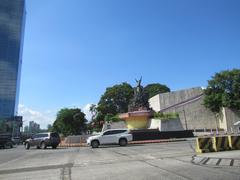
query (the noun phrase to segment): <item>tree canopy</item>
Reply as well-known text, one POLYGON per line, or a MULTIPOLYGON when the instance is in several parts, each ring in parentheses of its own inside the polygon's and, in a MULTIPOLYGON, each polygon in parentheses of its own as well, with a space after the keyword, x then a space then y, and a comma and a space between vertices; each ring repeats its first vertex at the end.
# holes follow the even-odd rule
POLYGON ((123 84, 115 85, 112 87, 107 88, 104 94, 102 95, 97 107, 97 110, 102 112, 104 114, 111 114, 116 115, 114 114, 126 112, 128 111, 128 105, 133 96, 133 90, 132 86, 127 83, 121 83, 123 84))
POLYGON ((234 69, 230 71, 228 70, 217 73, 213 76, 211 80, 208 81, 208 85, 204 92, 205 93, 204 104, 205 106, 214 112, 219 112, 221 107, 227 107, 233 110, 240 110, 240 69, 234 69))
POLYGON ((145 87, 144 88, 145 91, 149 94, 149 98, 150 98, 160 93, 170 92, 170 88, 169 88, 165 85, 164 85, 157 83, 152 83, 154 84, 149 84, 145 87))
POLYGON ((58 111, 56 120, 55 121, 53 124, 53 130, 59 133, 64 135, 64 136, 81 134, 82 132, 86 130, 86 123, 87 121, 83 112, 81 112, 81 109, 77 108, 70 108, 72 109, 66 108, 64 108, 59 111, 58 111))

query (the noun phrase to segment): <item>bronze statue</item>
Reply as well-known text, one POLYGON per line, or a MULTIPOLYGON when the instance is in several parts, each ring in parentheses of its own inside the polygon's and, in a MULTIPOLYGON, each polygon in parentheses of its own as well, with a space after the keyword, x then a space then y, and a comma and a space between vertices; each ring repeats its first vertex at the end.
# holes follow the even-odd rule
POLYGON ((129 106, 129 111, 135 111, 144 110, 148 110, 149 108, 148 97, 149 99, 148 93, 144 91, 144 89, 142 85, 141 86, 142 78, 142 77, 138 80, 135 79, 135 80, 137 84, 137 85, 134 89, 134 96, 129 106))
POLYGON ((137 84, 137 88, 140 88, 141 87, 142 75, 140 79, 140 80, 135 79, 135 80, 137 84))

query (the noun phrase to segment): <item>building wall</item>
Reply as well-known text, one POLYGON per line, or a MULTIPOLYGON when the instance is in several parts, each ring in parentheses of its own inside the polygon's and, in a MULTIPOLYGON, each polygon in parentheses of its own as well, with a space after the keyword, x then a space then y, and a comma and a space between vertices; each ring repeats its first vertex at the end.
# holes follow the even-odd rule
POLYGON ((160 111, 160 101, 159 97, 160 99, 159 95, 160 94, 156 95, 153 97, 149 99, 149 104, 150 108, 151 108, 155 111, 157 112, 160 111))
POLYGON ((148 123, 150 123, 148 125, 148 129, 159 129, 160 127, 161 119, 157 119, 151 118, 153 119, 150 119, 148 123))
POLYGON ((179 115, 179 117, 184 129, 191 129, 195 130, 206 129, 216 129, 218 125, 218 121, 216 118, 215 114, 210 111, 203 106, 203 97, 201 98, 188 104, 184 104, 184 105, 172 108, 165 111, 166 112, 177 112, 179 115))
POLYGON ((125 121, 120 121, 118 122, 107 122, 103 124, 102 132, 103 131, 104 131, 108 129, 120 129, 127 128, 126 125, 125 121))
POLYGON ((203 106, 203 95, 198 98, 194 99, 194 97, 201 95, 203 92, 202 88, 198 87, 199 88, 194 88, 183 90, 167 93, 159 94, 159 105, 158 105, 156 97, 150 98, 149 102, 154 111, 160 111, 164 113, 174 112, 178 112, 180 120, 184 129, 216 129, 218 125, 218 122, 214 113, 207 109, 203 106), (188 101, 188 100, 193 98, 193 100, 188 101), (183 103, 181 105, 181 102, 185 102, 183 103))
POLYGON ((217 116, 219 124, 219 128, 224 129, 226 132, 227 130, 227 126, 226 113, 225 108, 222 108, 219 114, 217 114, 217 116))
POLYGON ((224 126, 225 124, 225 128, 228 132, 232 132, 237 133, 238 131, 238 126, 234 126, 234 123, 238 122, 239 120, 240 122, 240 112, 235 112, 232 110, 228 108, 222 108, 222 114, 220 116, 220 121, 224 126))
POLYGON ((11 118, 17 114, 18 99, 19 91, 19 85, 21 68, 22 58, 22 53, 23 35, 25 19, 25 0, 16 0, 12 1, 8 0, 1 0, 0 7, 0 119, 5 118, 11 118))
POLYGON ((198 87, 196 88, 192 88, 184 90, 174 91, 172 92, 159 94, 159 102, 160 110, 171 106, 179 103, 194 97, 203 93, 203 92, 202 88, 198 87))
POLYGON ((179 118, 174 119, 165 120, 157 119, 150 119, 150 124, 149 129, 159 129, 159 131, 163 131, 161 132, 168 131, 180 131, 184 130, 184 129, 181 122, 179 118))

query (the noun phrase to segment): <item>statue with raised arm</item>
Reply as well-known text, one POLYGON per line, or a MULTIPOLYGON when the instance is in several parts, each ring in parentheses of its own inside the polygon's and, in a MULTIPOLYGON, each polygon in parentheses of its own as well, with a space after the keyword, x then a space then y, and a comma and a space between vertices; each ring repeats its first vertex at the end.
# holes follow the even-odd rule
POLYGON ((135 79, 135 80, 137 84, 137 85, 134 89, 134 96, 129 106, 129 111, 147 110, 149 109, 148 98, 148 93, 145 92, 143 86, 141 84, 142 80, 142 76, 139 80, 135 79))
POLYGON ((141 85, 142 78, 141 76, 140 80, 135 79, 135 80, 137 84, 136 89, 135 87, 136 92, 134 93, 142 93, 140 92, 144 89, 143 88, 141 85))
POLYGON ((140 87, 141 86, 142 76, 141 77, 139 80, 135 79, 136 83, 137 83, 137 87, 140 87))

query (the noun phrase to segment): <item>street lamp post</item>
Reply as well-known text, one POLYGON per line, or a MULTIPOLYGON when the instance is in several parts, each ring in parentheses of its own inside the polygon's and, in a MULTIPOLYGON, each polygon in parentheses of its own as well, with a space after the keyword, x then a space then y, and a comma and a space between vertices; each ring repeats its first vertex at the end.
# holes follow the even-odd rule
POLYGON ((185 123, 185 127, 187 131, 188 130, 186 117, 185 111, 183 106, 183 111, 185 123))

